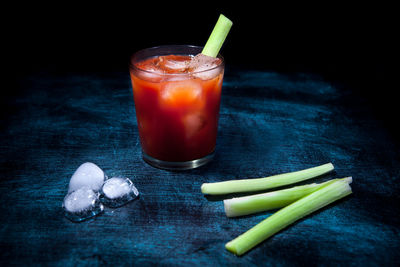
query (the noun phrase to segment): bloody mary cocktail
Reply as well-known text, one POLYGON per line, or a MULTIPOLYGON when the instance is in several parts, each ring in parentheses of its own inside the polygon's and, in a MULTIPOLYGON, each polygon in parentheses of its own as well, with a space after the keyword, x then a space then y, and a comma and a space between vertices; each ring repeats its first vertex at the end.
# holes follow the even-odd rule
POLYGON ((216 145, 219 111, 224 68, 224 63, 221 56, 213 58, 204 56, 197 57, 202 48, 193 46, 179 45, 177 46, 161 46, 138 51, 131 59, 130 70, 139 134, 144 160, 154 166, 169 169, 188 169, 200 166, 208 162, 212 158, 216 145))

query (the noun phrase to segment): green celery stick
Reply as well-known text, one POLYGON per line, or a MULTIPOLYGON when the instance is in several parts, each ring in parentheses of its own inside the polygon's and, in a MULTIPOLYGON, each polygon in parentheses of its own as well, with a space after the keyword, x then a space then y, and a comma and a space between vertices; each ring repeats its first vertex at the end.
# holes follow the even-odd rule
POLYGON ((226 244, 225 246, 227 250, 237 255, 242 255, 254 247, 268 238, 291 224, 317 210, 327 205, 352 193, 351 187, 350 187, 348 182, 344 180, 338 180, 304 197, 281 209, 258 224, 246 232, 226 244))
POLYGON ((332 171, 334 167, 332 163, 328 163, 323 165, 299 171, 281 174, 262 178, 244 179, 212 183, 203 183, 201 187, 202 194, 216 195, 227 194, 231 193, 244 192, 256 191, 279 187, 285 185, 292 184, 309 179, 313 178, 332 171))
POLYGON ((351 183, 352 179, 351 177, 348 177, 340 179, 334 179, 318 184, 314 183, 290 188, 271 192, 235 198, 229 199, 224 200, 224 209, 227 217, 234 217, 246 215, 263 211, 281 208, 288 205, 301 198, 320 189, 321 188, 339 180, 345 180, 351 183))
POLYGON ((216 57, 225 40, 227 35, 229 32, 232 25, 232 21, 225 17, 224 15, 220 14, 219 18, 208 40, 201 53, 208 56, 212 57, 216 57))

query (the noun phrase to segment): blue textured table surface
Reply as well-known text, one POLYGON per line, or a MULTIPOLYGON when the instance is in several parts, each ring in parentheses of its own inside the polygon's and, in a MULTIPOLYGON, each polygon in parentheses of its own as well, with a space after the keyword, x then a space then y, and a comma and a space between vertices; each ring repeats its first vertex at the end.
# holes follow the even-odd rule
POLYGON ((216 156, 210 164, 192 171, 172 172, 153 168, 142 161, 132 93, 128 72, 98 73, 37 73, 26 76, 18 81, 18 91, 4 98, 3 106, 8 110, 1 123, 0 180, 1 215, 0 220, 0 265, 58 265, 63 266, 128 265, 207 266, 230 265, 261 266, 323 265, 388 266, 400 263, 399 201, 400 152, 398 144, 375 116, 364 99, 339 85, 325 81, 318 76, 306 74, 286 74, 238 69, 228 66, 224 82, 216 156), (273 213, 267 212, 230 220, 224 214, 221 198, 204 197, 199 190, 202 183, 232 179, 260 177, 316 166, 331 161, 335 166, 335 172, 312 180, 318 182, 335 177, 354 176, 352 195, 311 215, 280 232, 240 258, 224 250, 226 243, 273 213), (140 199, 118 209, 105 208, 103 215, 81 223, 73 223, 64 217, 61 207, 70 177, 78 166, 85 161, 95 162, 109 175, 120 175, 130 177, 141 193, 140 199))

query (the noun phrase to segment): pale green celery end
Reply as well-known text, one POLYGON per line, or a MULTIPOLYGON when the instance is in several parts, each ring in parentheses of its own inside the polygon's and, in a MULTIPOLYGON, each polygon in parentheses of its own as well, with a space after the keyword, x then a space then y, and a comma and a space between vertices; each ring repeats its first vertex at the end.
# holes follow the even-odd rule
POLYGON ((206 193, 207 191, 207 187, 208 183, 203 183, 201 186, 201 192, 204 194, 208 194, 206 193))
POLYGON ((276 175, 262 178, 247 179, 224 181, 225 182, 207 183, 203 184, 201 188, 203 193, 213 195, 233 193, 240 192, 246 192, 253 191, 264 190, 281 186, 291 184, 310 179, 329 172, 334 169, 333 163, 328 163, 322 165, 299 171, 281 174, 276 175))
POLYGON ((234 241, 231 241, 225 244, 225 248, 229 251, 234 254, 239 255, 237 250, 233 243, 232 242, 234 241))
POLYGON ((330 204, 335 201, 348 195, 352 192, 350 187, 348 181, 339 180, 327 185, 316 191, 302 198, 283 208, 261 222, 243 234, 226 244, 226 249, 237 255, 241 255, 245 253, 261 242, 298 220, 321 208, 330 204))
POLYGON ((313 178, 321 175, 331 171, 335 168, 332 164, 333 163, 330 163, 326 164, 299 171, 289 173, 281 174, 269 177, 267 181, 268 181, 269 185, 271 188, 289 184, 295 183, 313 178))
POLYGON ((220 14, 219 18, 207 42, 202 51, 202 54, 212 57, 216 57, 218 54, 228 34, 233 23, 227 18, 224 15, 220 14))

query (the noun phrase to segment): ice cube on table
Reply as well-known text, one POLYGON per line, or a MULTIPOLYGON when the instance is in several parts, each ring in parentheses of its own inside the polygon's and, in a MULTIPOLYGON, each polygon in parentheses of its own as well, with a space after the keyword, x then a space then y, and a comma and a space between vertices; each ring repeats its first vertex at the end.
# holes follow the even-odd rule
POLYGON ((205 80, 211 79, 215 77, 220 73, 221 69, 217 67, 221 64, 221 59, 208 56, 204 55, 200 53, 192 58, 191 62, 189 63, 189 67, 188 67, 195 77, 205 80))
POLYGON ((105 179, 105 175, 102 169, 95 164, 90 162, 86 162, 79 166, 79 168, 75 171, 70 180, 69 185, 68 194, 80 188, 84 187, 88 187, 95 191, 99 191, 103 184, 105 179))
POLYGON ((99 193, 88 187, 82 187, 72 192, 67 194, 64 199, 62 207, 63 207, 66 217, 72 221, 79 222, 95 216, 103 211, 104 207, 99 198, 99 193))
POLYGON ((129 178, 114 177, 105 181, 100 194, 100 199, 104 205, 111 207, 119 207, 124 205, 130 201, 138 197, 139 193, 137 189, 129 178))

